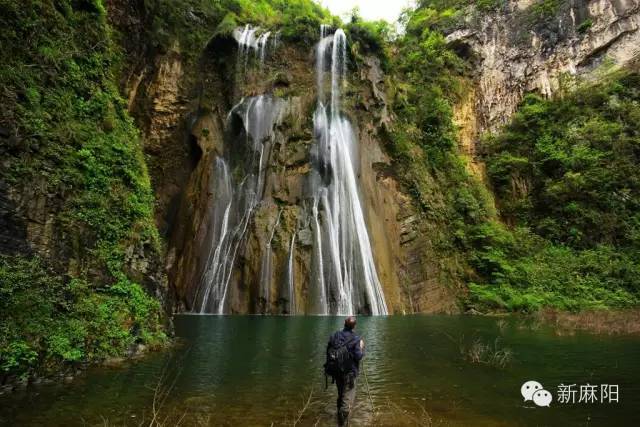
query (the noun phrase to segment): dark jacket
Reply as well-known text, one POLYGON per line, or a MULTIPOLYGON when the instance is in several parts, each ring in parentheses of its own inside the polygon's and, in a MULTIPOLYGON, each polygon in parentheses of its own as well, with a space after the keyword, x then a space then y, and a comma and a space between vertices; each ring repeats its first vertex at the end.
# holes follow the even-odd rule
POLYGON ((335 332, 330 338, 327 347, 327 351, 333 342, 340 346, 345 342, 349 343, 347 347, 352 356, 353 362, 352 370, 356 377, 359 372, 359 364, 364 355, 364 351, 360 348, 360 342, 361 338, 352 331, 346 328, 335 332))

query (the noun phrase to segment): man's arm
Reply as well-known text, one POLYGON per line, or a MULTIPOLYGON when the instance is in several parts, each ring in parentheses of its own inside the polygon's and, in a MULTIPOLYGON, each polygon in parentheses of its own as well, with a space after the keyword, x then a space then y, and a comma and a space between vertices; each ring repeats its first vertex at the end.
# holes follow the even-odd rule
POLYGON ((363 358, 364 354, 364 341, 358 337, 358 342, 355 344, 353 354, 355 361, 359 361, 363 358))

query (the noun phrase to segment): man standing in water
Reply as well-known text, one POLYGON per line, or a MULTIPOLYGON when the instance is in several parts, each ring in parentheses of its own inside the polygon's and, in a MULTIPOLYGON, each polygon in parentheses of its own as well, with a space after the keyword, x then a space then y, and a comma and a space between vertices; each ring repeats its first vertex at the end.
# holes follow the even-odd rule
POLYGON ((334 333, 330 338, 328 343, 326 352, 325 375, 331 376, 337 387, 338 392, 337 407, 338 426, 342 426, 346 425, 349 413, 354 404, 356 391, 356 381, 359 371, 359 365, 360 361, 364 355, 364 342, 354 331, 356 324, 356 319, 353 315, 345 319, 344 325, 343 329, 334 333))

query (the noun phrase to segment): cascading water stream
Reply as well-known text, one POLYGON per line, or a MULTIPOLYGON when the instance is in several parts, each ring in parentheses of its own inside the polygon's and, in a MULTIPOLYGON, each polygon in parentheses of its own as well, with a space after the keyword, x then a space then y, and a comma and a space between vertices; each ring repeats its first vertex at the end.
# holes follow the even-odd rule
MULTIPOLYGON (((246 71, 251 52, 253 52, 258 60, 261 68, 264 65, 267 55, 269 47, 269 40, 271 35, 270 31, 260 33, 260 27, 252 27, 250 24, 243 27, 237 28, 233 31, 233 35, 238 45, 238 66, 241 66, 242 74, 246 71)), ((273 39, 272 49, 276 50, 278 43, 278 33, 273 39)))
POLYGON ((287 266, 287 295, 289 304, 288 311, 289 314, 293 315, 297 314, 297 310, 295 298, 295 282, 294 261, 294 257, 295 241, 296 233, 292 233, 291 241, 289 249, 288 259, 287 266))
MULTIPOLYGON (((318 99, 313 118, 315 143, 312 149, 309 200, 311 204, 306 222, 311 227, 312 255, 309 300, 303 310, 319 314, 341 314, 368 313, 376 315, 387 314, 387 308, 376 270, 357 185, 358 144, 351 123, 341 112, 341 95, 347 71, 346 38, 342 29, 329 36, 328 26, 322 26, 320 39, 316 48, 316 68, 318 99)), ((224 314, 231 282, 237 270, 237 256, 242 253, 249 227, 265 193, 266 175, 274 142, 276 126, 282 121, 286 102, 276 97, 263 95, 241 99, 227 115, 227 150, 224 156, 215 158, 209 186, 213 199, 210 209, 204 257, 206 261, 193 304, 193 312, 224 314)), ((258 306, 262 314, 272 311, 273 255, 272 243, 283 212, 281 208, 270 228, 260 262, 258 306)), ((238 63, 245 72, 250 51, 255 53, 261 67, 264 62, 270 37, 276 45, 278 33, 273 36, 248 25, 233 32, 239 48, 238 63)), ((283 269, 285 281, 280 296, 290 304, 284 311, 294 315, 299 311, 295 299, 294 253, 297 234, 291 234, 287 262, 283 269)))
MULTIPOLYGON (((217 307, 217 301, 221 301, 224 290, 222 284, 224 283, 226 263, 225 257, 229 251, 231 234, 229 224, 234 193, 227 165, 223 158, 217 157, 215 161, 215 168, 214 179, 210 186, 217 200, 212 213, 213 220, 210 239, 214 244, 210 246, 210 250, 207 259, 207 267, 200 282, 207 284, 204 288, 200 286, 199 290, 204 289, 200 306, 193 308, 202 313, 209 309, 209 301, 213 301, 213 305, 217 307)), ((198 300, 198 294, 195 299, 198 300)))
POLYGON ((213 194, 211 216, 211 224, 209 230, 207 259, 194 302, 193 311, 201 313, 224 313, 229 284, 236 264, 236 258, 243 242, 255 209, 262 199, 263 195, 267 160, 273 144, 273 128, 281 119, 284 101, 265 95, 243 99, 230 111, 227 119, 227 127, 233 131, 234 123, 241 122, 241 128, 238 134, 234 136, 234 148, 247 151, 246 161, 239 161, 232 156, 228 158, 216 157, 209 191, 213 194), (234 182, 231 170, 239 171, 242 177, 238 182, 234 182))
POLYGON ((267 46, 268 40, 271 33, 267 32, 262 34, 259 38, 257 42, 259 55, 260 64, 261 66, 264 64, 266 56, 267 46))
POLYGON ((316 175, 312 182, 314 194, 312 209, 314 236, 314 257, 318 291, 320 314, 352 314, 358 312, 368 312, 375 315, 387 315, 387 308, 375 266, 369 238, 360 201, 356 178, 357 162, 357 142, 350 121, 341 114, 341 91, 346 75, 346 36, 340 28, 331 36, 326 35, 328 28, 321 26, 321 37, 316 49, 316 68, 318 91, 318 102, 314 117, 314 127, 316 143, 313 162, 316 175), (330 68, 331 91, 328 101, 325 92, 326 68, 330 68))
POLYGON ((260 304, 262 307, 262 313, 268 313, 271 293, 270 285, 271 283, 273 266, 272 257, 272 244, 275 233, 279 225, 282 212, 282 210, 280 210, 273 225, 269 239, 266 243, 265 248, 265 254, 262 259, 260 279, 260 304))

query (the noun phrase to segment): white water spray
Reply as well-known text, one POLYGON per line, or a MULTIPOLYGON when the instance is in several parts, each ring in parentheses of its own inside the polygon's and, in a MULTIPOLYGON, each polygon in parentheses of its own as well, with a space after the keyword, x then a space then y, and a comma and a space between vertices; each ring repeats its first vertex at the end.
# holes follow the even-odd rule
POLYGON ((208 241, 206 262, 194 301, 193 312, 224 314, 229 285, 236 263, 236 259, 244 241, 249 224, 256 208, 263 197, 267 161, 273 144, 273 132, 275 125, 281 121, 285 101, 265 95, 256 97, 242 99, 231 111, 227 118, 227 128, 232 127, 234 122, 239 120, 242 126, 234 142, 234 149, 247 151, 246 160, 234 165, 231 158, 216 158, 210 188, 213 198, 210 213, 211 223, 207 237, 208 241), (238 171, 241 176, 237 183, 233 178, 232 169, 238 171))
POLYGON ((312 210, 314 234, 315 273, 321 273, 317 281, 319 301, 318 313, 353 314, 357 312, 366 312, 376 315, 388 314, 382 290, 377 274, 356 181, 356 165, 357 142, 350 121, 341 114, 341 92, 345 82, 347 62, 346 49, 347 45, 345 33, 339 29, 331 36, 326 35, 328 27, 321 26, 321 37, 316 49, 316 67, 318 91, 318 102, 314 117, 314 127, 316 143, 313 162, 316 175, 312 185, 314 189, 312 210), (328 101, 325 94, 326 68, 330 68, 331 93, 328 101))
POLYGON ((282 212, 282 210, 280 210, 273 225, 269 239, 265 245, 265 253, 262 259, 260 282, 260 300, 259 300, 262 310, 261 310, 263 314, 269 314, 270 302, 273 264, 272 259, 272 244, 275 233, 279 225, 282 212))
MULTIPOLYGON (((271 35, 271 31, 261 32, 260 27, 252 27, 250 24, 245 26, 234 29, 233 36, 238 44, 238 66, 243 67, 237 71, 245 72, 251 55, 255 55, 261 67, 264 65, 268 52, 270 46, 269 41, 271 35)), ((275 50, 277 47, 277 33, 271 44, 271 48, 275 50)))
POLYGON ((291 241, 289 249, 289 253, 287 267, 287 279, 288 299, 289 305, 288 312, 291 316, 297 314, 297 310, 295 296, 295 282, 294 261, 295 239, 295 231, 292 235, 291 241))

